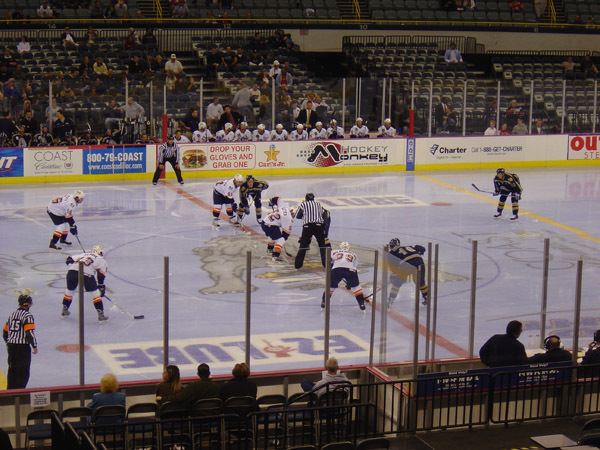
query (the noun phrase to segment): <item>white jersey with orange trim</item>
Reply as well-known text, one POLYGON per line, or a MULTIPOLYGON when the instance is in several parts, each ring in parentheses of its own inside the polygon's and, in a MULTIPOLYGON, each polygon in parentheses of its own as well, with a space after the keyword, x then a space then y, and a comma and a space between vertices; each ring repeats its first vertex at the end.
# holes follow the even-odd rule
POLYGON ((264 224, 267 226, 279 226, 282 230, 289 234, 291 233, 293 218, 287 203, 283 202, 284 203, 279 203, 274 211, 266 215, 264 219, 264 224))
POLYGON ((339 268, 345 268, 353 271, 357 271, 358 260, 356 254, 352 252, 339 250, 334 250, 331 254, 332 265, 332 269, 339 268))
POLYGON ((218 130, 215 137, 217 142, 231 142, 235 141, 235 133, 232 131, 227 132, 223 130, 218 130))
POLYGON ((233 198, 234 194, 240 190, 236 187, 233 179, 229 179, 227 180, 223 180, 216 183, 214 187, 215 191, 219 193, 228 198, 233 198))
POLYGON ((278 130, 273 130, 271 133, 270 140, 273 141, 284 141, 288 140, 288 132, 285 130, 281 130, 281 132, 276 131, 278 130))
POLYGON ((195 130, 192 136, 192 139, 194 143, 205 143, 210 141, 213 137, 212 133, 207 129, 203 130, 195 130))
POLYGON ((71 193, 61 197, 54 198, 50 203, 47 208, 49 212, 57 216, 69 218, 72 217, 73 210, 78 206, 78 204, 71 193))
POLYGON ((385 137, 393 137, 397 136, 397 132, 395 128, 391 126, 389 127, 385 127, 387 126, 383 125, 378 128, 378 136, 385 137))
POLYGON ((319 139, 327 139, 328 137, 328 133, 326 129, 325 128, 321 128, 320 130, 316 128, 313 128, 310 132, 310 139, 314 140, 319 139))
POLYGON ((82 253, 71 257, 75 262, 68 266, 68 270, 72 270, 79 271, 79 261, 83 261, 83 270, 85 276, 95 276, 98 271, 103 275, 106 275, 108 271, 108 267, 106 261, 102 256, 96 255, 92 253, 82 253))
POLYGON ((297 130, 293 130, 290 135, 290 140, 295 141, 309 140, 308 139, 308 134, 306 130, 301 130, 303 131, 299 133, 297 130))
POLYGON ((253 140, 256 141, 270 141, 271 139, 271 133, 267 130, 265 130, 262 134, 257 130, 256 129, 253 133, 253 140))
POLYGON ((243 142, 252 141, 252 132, 246 128, 243 132, 240 128, 235 133, 235 141, 238 142, 243 142))

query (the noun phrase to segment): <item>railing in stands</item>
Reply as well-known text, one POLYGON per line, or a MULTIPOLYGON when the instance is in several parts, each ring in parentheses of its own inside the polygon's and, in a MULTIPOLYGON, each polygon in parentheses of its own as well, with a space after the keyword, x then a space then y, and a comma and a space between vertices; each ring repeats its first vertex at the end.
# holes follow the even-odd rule
POLYGON ((155 13, 155 17, 159 19, 161 19, 163 18, 163 14, 162 5, 160 0, 154 0, 153 3, 155 13))
POLYGON ((361 20, 361 9, 358 0, 353 0, 352 3, 353 3, 353 7, 354 15, 356 19, 361 20))
POLYGON ((420 36, 408 35, 378 36, 375 35, 371 36, 345 36, 342 40, 342 44, 343 48, 354 46, 362 46, 383 47, 392 45, 399 46, 436 46, 441 49, 449 48, 450 44, 453 42, 462 53, 475 53, 477 50, 477 43, 475 38, 458 36, 420 36))
POLYGON ((554 24, 557 22, 557 16, 555 4, 554 5, 554 0, 548 0, 548 5, 550 20, 551 23, 554 24))

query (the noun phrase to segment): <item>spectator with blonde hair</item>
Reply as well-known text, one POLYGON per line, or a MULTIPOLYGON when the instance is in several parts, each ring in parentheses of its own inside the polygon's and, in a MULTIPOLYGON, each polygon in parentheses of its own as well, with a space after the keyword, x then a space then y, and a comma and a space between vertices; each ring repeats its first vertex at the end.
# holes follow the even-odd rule
POLYGON ((319 397, 327 392, 327 391, 336 389, 336 385, 343 384, 349 384, 350 382, 344 373, 340 373, 338 361, 335 357, 330 357, 325 364, 325 371, 323 371, 322 379, 316 383, 308 380, 302 381, 301 386, 305 392, 312 392, 319 397))
POLYGON ((252 381, 248 380, 250 373, 249 367, 244 363, 239 363, 234 366, 232 372, 233 378, 221 386, 220 393, 221 400, 225 400, 232 397, 237 397, 248 396, 256 398, 257 394, 257 385, 252 381))
POLYGON ((118 392, 119 386, 117 379, 114 374, 108 373, 103 375, 100 381, 100 392, 94 394, 91 402, 87 406, 93 411, 102 406, 112 406, 116 405, 125 407, 125 393, 118 392))

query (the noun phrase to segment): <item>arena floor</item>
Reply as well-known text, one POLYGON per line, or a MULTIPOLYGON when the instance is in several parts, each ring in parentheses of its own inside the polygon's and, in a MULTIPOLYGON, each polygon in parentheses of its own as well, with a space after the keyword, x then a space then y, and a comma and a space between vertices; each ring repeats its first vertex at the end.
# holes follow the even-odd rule
MULTIPOLYGON (((86 249, 99 242, 105 246, 109 272, 106 282, 109 297, 132 314, 145 314, 144 320, 133 320, 105 300, 109 320, 99 325, 89 297, 85 300, 86 382, 95 383, 104 372, 113 371, 122 380, 159 378, 162 368, 163 256, 170 256, 170 356, 186 376, 192 375, 198 362, 208 362, 215 373, 225 373, 244 357, 245 267, 247 250, 252 251, 252 368, 255 372, 321 366, 323 318, 319 303, 325 279, 314 248, 304 268, 296 272, 291 261, 272 267, 260 230, 253 217, 247 219, 248 233, 227 224, 216 230, 211 227, 212 180, 188 180, 181 188, 172 181, 157 186, 136 182, 112 184, 13 186, 0 186, 0 232, 4 242, 0 252, 0 315, 4 320, 16 306, 15 289, 32 288, 40 352, 34 356, 29 387, 78 384, 78 307, 74 301, 70 318, 60 318, 61 301, 65 286, 66 256, 80 251, 74 239, 72 248, 54 253, 47 248, 53 227, 45 211, 50 198, 81 188, 88 194, 76 219, 81 240, 86 249)), ((585 346, 600 323, 598 302, 600 254, 600 172, 592 169, 518 169, 524 190, 519 221, 510 221, 510 203, 501 219, 493 219, 497 199, 473 190, 470 183, 492 190, 493 171, 416 174, 411 173, 270 179, 266 198, 275 194, 295 202, 310 190, 332 211, 331 241, 349 241, 360 258, 360 279, 368 294, 372 286, 374 251, 396 236, 405 244, 440 243, 438 333, 436 358, 464 357, 467 353, 472 239, 479 240, 475 350, 493 333, 503 332, 507 321, 517 318, 526 323, 522 341, 532 350, 539 342, 543 239, 551 238, 551 252, 547 334, 560 334, 567 348, 571 342, 577 259, 584 259, 583 299, 580 344, 585 346)), ((353 298, 338 289, 332 299, 330 350, 344 365, 368 361, 371 316, 360 312, 353 298)), ((379 309, 377 315, 375 358, 382 363, 410 360, 414 325, 413 284, 406 284, 388 313, 386 354, 380 353, 379 309)), ((294 255, 300 227, 297 223, 286 250, 294 255)), ((0 345, 1 370, 6 370, 6 349, 0 345)))

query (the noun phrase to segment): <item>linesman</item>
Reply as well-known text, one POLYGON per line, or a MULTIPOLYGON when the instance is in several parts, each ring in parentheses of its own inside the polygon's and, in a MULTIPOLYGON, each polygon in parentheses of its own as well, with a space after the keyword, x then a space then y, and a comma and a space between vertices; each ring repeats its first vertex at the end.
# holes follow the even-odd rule
POLYGON ((19 308, 10 315, 3 328, 3 338, 7 344, 8 364, 7 389, 22 389, 26 388, 30 375, 31 353, 37 354, 37 343, 35 335, 35 322, 33 317, 29 310, 33 302, 31 296, 25 291, 19 294, 18 300, 19 308))
POLYGON ((319 246, 320 254, 323 267, 326 267, 326 249, 327 245, 325 239, 324 223, 326 215, 325 210, 319 202, 315 201, 315 197, 313 193, 307 193, 304 201, 300 204, 296 213, 296 219, 302 219, 303 223, 302 233, 299 242, 299 249, 295 259, 295 268, 298 269, 302 267, 306 253, 310 245, 313 236, 315 237, 319 246))
POLYGON ((152 183, 156 186, 161 173, 165 168, 166 162, 169 162, 174 170, 179 184, 183 185, 184 183, 181 173, 179 162, 180 152, 179 145, 174 140, 173 136, 169 135, 166 142, 162 144, 158 147, 158 156, 157 154, 158 164, 153 177, 152 183))

